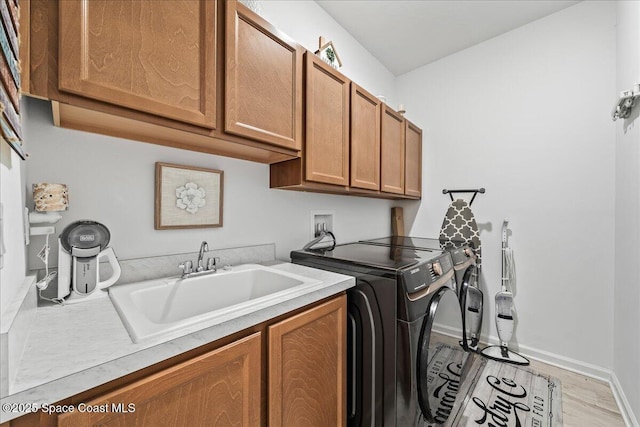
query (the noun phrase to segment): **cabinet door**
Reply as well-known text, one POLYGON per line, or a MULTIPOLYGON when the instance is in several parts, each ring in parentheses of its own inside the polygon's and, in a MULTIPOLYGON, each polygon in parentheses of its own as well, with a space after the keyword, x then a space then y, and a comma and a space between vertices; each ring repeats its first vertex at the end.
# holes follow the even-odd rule
POLYGON ((365 189, 380 190, 380 123, 381 117, 379 100, 356 84, 351 82, 351 151, 350 156, 351 164, 350 171, 351 175, 350 186, 365 189))
POLYGON ((260 426, 261 348, 261 336, 259 332, 248 337, 175 366, 100 397, 86 402, 87 407, 107 408, 107 412, 84 412, 76 411, 59 416, 58 427, 93 426, 221 426, 231 425, 260 426), (135 408, 130 408, 127 404, 134 404, 135 408), (133 409, 133 412, 122 412, 133 409))
POLYGON ((405 120, 406 125, 405 132, 405 194, 410 196, 421 197, 422 177, 422 130, 409 121, 405 120))
POLYGON ((349 80, 312 53, 306 52, 306 138, 304 154, 305 158, 305 179, 309 181, 349 186, 349 80))
POLYGON ((345 386, 346 368, 346 296, 343 295, 317 307, 304 312, 269 327, 269 426, 303 426, 328 427, 344 426, 346 422, 345 406, 346 402, 345 386))
POLYGON ((297 44, 243 5, 234 0, 227 1, 226 24, 225 131, 231 133, 287 148, 300 149, 302 136, 302 62, 303 48, 297 44))
POLYGON ((405 194, 405 173, 404 169, 405 163, 405 129, 404 118, 384 104, 382 106, 381 131, 381 191, 390 193, 405 194))
POLYGON ((210 128, 215 128, 216 48, 216 1, 183 0, 179 1, 107 0, 80 0, 76 1, 60 1, 59 56, 59 89, 90 98, 210 128))

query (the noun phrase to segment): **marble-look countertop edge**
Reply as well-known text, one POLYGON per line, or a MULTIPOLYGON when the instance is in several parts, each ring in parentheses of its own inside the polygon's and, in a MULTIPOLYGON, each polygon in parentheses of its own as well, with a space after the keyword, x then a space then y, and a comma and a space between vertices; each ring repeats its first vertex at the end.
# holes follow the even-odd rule
POLYGON ((5 412, 4 408, 6 404, 51 404, 145 368, 230 335, 344 291, 355 286, 355 279, 347 276, 284 262, 282 263, 266 263, 271 267, 325 281, 325 286, 292 299, 283 301, 232 320, 181 336, 170 338, 164 342, 159 342, 142 349, 133 349, 132 353, 57 379, 47 380, 41 384, 0 398, 0 424, 26 414, 26 412, 5 412))
POLYGON ((23 285, 19 287, 18 294, 14 296, 11 303, 9 304, 0 317, 0 334, 7 334, 14 321, 17 316, 21 306, 24 304, 25 297, 31 288, 36 282, 36 274, 27 274, 23 282, 23 285))

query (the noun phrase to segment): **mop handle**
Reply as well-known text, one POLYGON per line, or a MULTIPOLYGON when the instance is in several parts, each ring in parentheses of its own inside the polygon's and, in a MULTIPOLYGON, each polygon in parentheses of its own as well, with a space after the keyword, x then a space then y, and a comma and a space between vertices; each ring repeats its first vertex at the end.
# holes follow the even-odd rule
POLYGON ((501 272, 501 276, 502 278, 501 283, 502 291, 507 291, 507 283, 509 279, 506 274, 506 249, 508 246, 508 225, 509 221, 506 217, 503 221, 502 230, 502 243, 501 272))
POLYGON ((508 232, 507 234, 509 219, 505 218, 503 221, 502 230, 502 247, 505 248, 508 246, 508 232))

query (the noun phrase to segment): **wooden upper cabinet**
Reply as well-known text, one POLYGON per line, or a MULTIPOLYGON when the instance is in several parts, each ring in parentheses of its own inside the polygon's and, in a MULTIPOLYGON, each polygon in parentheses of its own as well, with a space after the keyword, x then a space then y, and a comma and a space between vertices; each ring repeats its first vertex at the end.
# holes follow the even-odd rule
POLYGON ((182 363, 86 402, 87 407, 104 407, 109 409, 105 412, 87 412, 75 411, 59 415, 57 426, 62 427, 89 426, 97 425, 110 426, 161 426, 165 425, 204 426, 226 425, 261 426, 261 332, 257 333, 182 363))
POLYGON ((385 104, 382 104, 381 123, 381 191, 398 194, 405 194, 405 120, 401 115, 390 108, 385 104))
POLYGON ((59 90, 208 128, 216 128, 216 1, 184 0, 178 1, 108 0, 59 1, 59 90))
POLYGON ((349 186, 349 111, 350 81, 344 76, 315 55, 307 51, 306 58, 306 137, 304 153, 305 165, 305 179, 309 181, 349 186))
POLYGON ((343 295, 269 327, 268 333, 269 359, 268 367, 269 389, 269 426, 300 426, 337 427, 346 425, 346 323, 346 296, 343 295))
POLYGON ((380 136, 381 104, 378 98, 372 95, 352 81, 351 86, 351 152, 350 183, 351 187, 375 190, 380 190, 380 136))
POLYGON ((421 197, 422 179, 422 130, 407 120, 404 121, 406 125, 405 130, 405 194, 409 196, 421 197))
POLYGON ((230 133, 287 148, 300 149, 302 137, 302 61, 304 49, 256 14, 235 0, 227 1, 226 24, 225 131, 230 133))

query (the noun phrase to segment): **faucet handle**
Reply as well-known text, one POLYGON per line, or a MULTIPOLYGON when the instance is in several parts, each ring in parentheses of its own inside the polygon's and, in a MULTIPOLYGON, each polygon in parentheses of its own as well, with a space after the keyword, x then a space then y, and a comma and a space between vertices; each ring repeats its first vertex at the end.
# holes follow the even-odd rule
POLYGON ((217 270, 217 265, 220 261, 220 258, 218 257, 209 257, 207 260, 207 270, 217 270))
POLYGON ((193 262, 190 260, 188 260, 183 262, 178 265, 178 268, 181 268, 183 271, 183 275, 189 274, 192 273, 193 267, 193 262))

